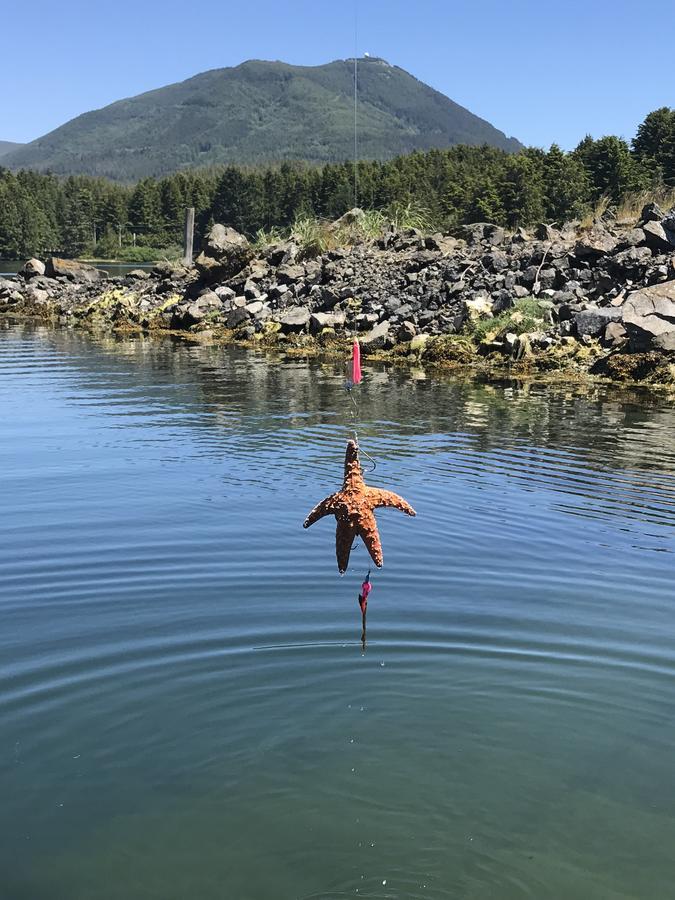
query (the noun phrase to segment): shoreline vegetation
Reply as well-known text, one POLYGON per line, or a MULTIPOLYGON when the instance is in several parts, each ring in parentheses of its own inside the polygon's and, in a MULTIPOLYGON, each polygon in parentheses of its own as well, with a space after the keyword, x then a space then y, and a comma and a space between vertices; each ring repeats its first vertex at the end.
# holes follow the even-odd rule
POLYGON ((386 161, 363 160, 358 163, 358 204, 354 195, 354 163, 346 162, 317 165, 291 161, 265 167, 228 166, 182 170, 160 178, 146 177, 131 185, 85 175, 62 176, 34 171, 11 171, 0 166, 0 258, 59 257, 115 258, 128 263, 178 257, 182 243, 185 207, 194 207, 197 241, 217 222, 227 223, 253 242, 280 229, 294 228, 299 222, 334 221, 357 204, 404 228, 411 225, 425 231, 446 233, 476 222, 490 222, 509 230, 536 227, 541 221, 559 226, 568 221, 592 221, 607 209, 615 212, 617 222, 635 220, 648 195, 665 209, 675 204, 675 109, 664 107, 648 114, 630 144, 617 136, 586 137, 569 153, 554 144, 547 150, 531 147, 512 152, 485 145, 418 151, 386 161))
POLYGON ((571 223, 559 229, 547 224, 508 232, 496 223, 474 223, 447 233, 426 231, 409 221, 390 222, 382 213, 355 209, 333 222, 299 221, 289 234, 272 229, 251 242, 235 229, 218 224, 209 229, 193 267, 167 261, 114 278, 84 263, 54 257, 29 260, 15 278, 0 280, 0 314, 14 318, 31 318, 60 325, 124 333, 178 335, 189 340, 245 346, 275 352, 345 358, 356 335, 366 358, 499 380, 507 378, 600 379, 675 390, 675 214, 649 202, 628 222, 606 208, 596 221, 571 223))

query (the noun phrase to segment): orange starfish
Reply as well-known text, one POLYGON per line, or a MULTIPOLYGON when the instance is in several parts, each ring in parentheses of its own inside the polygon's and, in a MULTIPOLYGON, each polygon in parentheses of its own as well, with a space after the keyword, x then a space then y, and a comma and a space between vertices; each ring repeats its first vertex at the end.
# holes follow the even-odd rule
POLYGON ((342 574, 346 571, 352 546, 355 536, 360 536, 376 566, 381 567, 383 563, 382 548, 374 512, 377 507, 395 507, 410 516, 415 516, 416 512, 408 503, 395 493, 370 487, 365 484, 359 460, 359 454, 357 442, 351 439, 347 445, 345 459, 344 480, 342 489, 326 498, 313 509, 305 520, 303 528, 307 528, 326 515, 334 515, 337 521, 336 536, 336 553, 339 572, 342 574))

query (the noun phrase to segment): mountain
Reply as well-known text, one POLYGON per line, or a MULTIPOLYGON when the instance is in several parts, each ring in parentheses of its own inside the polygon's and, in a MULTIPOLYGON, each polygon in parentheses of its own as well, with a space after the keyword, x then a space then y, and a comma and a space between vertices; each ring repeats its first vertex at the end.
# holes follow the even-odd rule
POLYGON ((0 158, 4 157, 5 155, 9 153, 25 146, 24 144, 8 141, 0 141, 0 158))
MULTIPOLYGON (((256 164, 295 159, 313 162, 342 161, 353 156, 353 125, 354 59, 309 68, 282 63, 252 60, 235 67, 211 70, 181 82, 139 95, 81 115, 44 136, 6 155, 4 164, 13 168, 48 169, 56 173, 99 175, 126 181, 146 176, 160 176, 183 168, 225 163, 256 164)), ((363 159, 386 159, 418 149, 441 148, 459 143, 484 144, 515 152, 522 145, 402 69, 380 59, 365 57, 358 64, 359 106, 359 153, 363 159)))

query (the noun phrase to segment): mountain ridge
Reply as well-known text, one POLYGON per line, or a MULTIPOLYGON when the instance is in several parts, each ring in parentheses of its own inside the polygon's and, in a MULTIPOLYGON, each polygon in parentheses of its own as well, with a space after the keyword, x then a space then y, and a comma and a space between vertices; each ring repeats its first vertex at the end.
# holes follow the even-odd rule
MULTIPOLYGON (((13 168, 30 168, 62 174, 102 175, 119 181, 162 175, 182 169, 219 164, 255 165, 297 160, 318 163, 343 161, 353 155, 353 80, 354 58, 315 66, 296 66, 281 61, 247 60, 234 67, 211 69, 179 82, 139 94, 79 115, 38 139, 5 154, 3 164, 13 168)), ((359 59, 359 143, 361 159, 385 159, 411 152, 456 144, 486 144, 517 152, 520 143, 399 67, 373 56, 359 59)))
POLYGON ((18 142, 0 140, 0 159, 9 153, 19 149, 26 145, 18 142))

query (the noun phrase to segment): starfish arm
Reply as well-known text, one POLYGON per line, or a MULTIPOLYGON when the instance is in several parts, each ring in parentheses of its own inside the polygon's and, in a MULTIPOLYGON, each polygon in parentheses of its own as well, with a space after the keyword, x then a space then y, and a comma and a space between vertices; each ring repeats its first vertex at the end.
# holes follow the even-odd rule
POLYGON ((341 521, 338 519, 336 531, 336 554, 339 573, 343 574, 347 569, 356 530, 350 521, 341 521))
POLYGON ((416 516, 415 510, 402 498, 398 495, 392 492, 374 488, 369 488, 368 492, 369 500, 371 501, 373 508, 388 507, 395 508, 405 513, 410 516, 416 516))
POLYGON ((334 514, 335 510, 335 501, 336 495, 334 494, 326 498, 313 508, 307 517, 303 524, 303 528, 308 528, 317 521, 327 515, 334 514))
POLYGON ((375 516, 371 509, 362 513, 359 518, 356 530, 357 534, 361 537, 375 565, 379 568, 383 566, 383 556, 381 542, 375 516))

